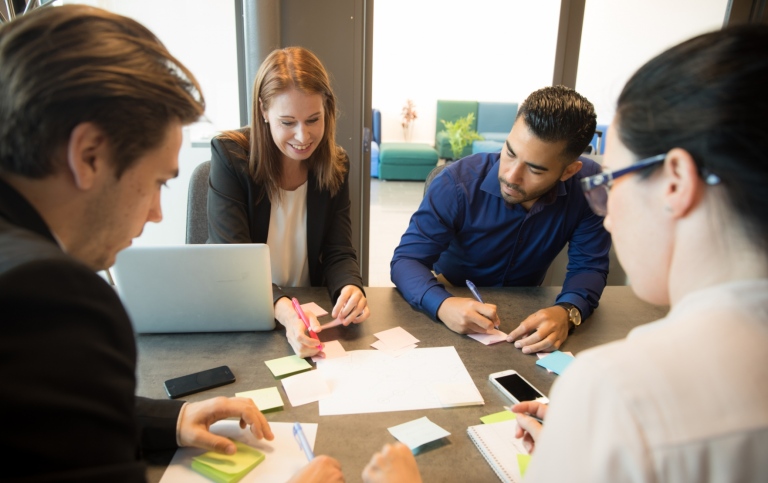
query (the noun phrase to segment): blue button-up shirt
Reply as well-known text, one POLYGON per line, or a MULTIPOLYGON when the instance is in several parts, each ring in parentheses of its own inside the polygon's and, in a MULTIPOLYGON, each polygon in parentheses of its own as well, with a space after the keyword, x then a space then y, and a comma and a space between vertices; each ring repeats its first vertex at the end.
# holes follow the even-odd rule
POLYGON ((414 307, 425 311, 436 320, 438 309, 444 300, 452 295, 435 278, 431 270, 442 275, 454 286, 464 286, 467 278, 479 286, 537 286, 541 284, 551 263, 568 242, 569 259, 567 275, 561 292, 554 302, 570 302, 579 308, 584 319, 596 308, 605 285, 609 266, 610 236, 602 226, 603 218, 591 212, 578 180, 601 171, 593 160, 582 158, 583 168, 565 182, 560 181, 527 211, 520 205, 509 205, 502 198, 499 181, 499 153, 479 153, 448 165, 432 182, 419 208, 412 217, 409 226, 395 251, 391 264, 391 278, 406 300, 414 307))

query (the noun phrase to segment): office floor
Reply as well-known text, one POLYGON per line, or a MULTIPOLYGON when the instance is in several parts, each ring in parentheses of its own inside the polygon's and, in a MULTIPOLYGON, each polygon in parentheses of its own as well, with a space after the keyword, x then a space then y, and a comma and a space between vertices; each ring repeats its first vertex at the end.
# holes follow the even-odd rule
POLYGON ((368 285, 372 287, 393 287, 390 277, 389 265, 394 251, 398 244, 409 223, 411 215, 416 211, 423 197, 424 182, 418 181, 382 181, 372 177, 371 182, 370 211, 369 258, 369 280, 368 285))

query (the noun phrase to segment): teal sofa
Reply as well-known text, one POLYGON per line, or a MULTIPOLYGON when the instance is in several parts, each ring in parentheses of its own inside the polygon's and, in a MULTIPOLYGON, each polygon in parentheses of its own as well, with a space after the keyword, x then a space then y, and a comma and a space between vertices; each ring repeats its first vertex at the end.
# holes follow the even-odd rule
POLYGON ((499 151, 510 132, 518 111, 518 104, 510 102, 486 102, 437 100, 437 116, 435 145, 439 158, 453 159, 453 155, 448 138, 444 132, 443 120, 452 122, 470 113, 474 114, 474 121, 472 127, 483 137, 483 141, 474 141, 472 145, 465 147, 460 157, 464 157, 477 152, 490 152, 499 151))

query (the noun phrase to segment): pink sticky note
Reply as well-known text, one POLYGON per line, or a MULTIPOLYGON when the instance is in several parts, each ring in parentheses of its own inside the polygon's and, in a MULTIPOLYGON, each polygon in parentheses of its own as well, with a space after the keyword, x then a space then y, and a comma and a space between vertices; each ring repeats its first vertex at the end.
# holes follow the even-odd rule
POLYGON ((316 317, 320 317, 324 316, 329 313, 320 307, 320 306, 313 302, 309 302, 307 303, 301 304, 302 309, 306 312, 312 312, 316 317))
POLYGON ((475 333, 467 335, 470 337, 484 344, 485 345, 489 345, 501 342, 506 341, 507 334, 499 330, 495 329, 491 334, 479 334, 475 333))
POLYGON ((311 359, 315 362, 322 359, 331 359, 339 357, 342 357, 347 355, 346 351, 343 347, 338 340, 331 341, 323 342, 324 346, 323 351, 322 351, 325 356, 326 357, 314 356, 311 359))

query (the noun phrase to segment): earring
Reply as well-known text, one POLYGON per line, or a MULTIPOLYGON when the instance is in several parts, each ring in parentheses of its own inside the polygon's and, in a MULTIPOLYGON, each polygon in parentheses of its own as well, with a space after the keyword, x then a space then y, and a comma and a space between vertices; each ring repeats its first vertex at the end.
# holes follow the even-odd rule
POLYGON ((270 123, 269 122, 267 118, 264 118, 264 123, 266 124, 270 123))

